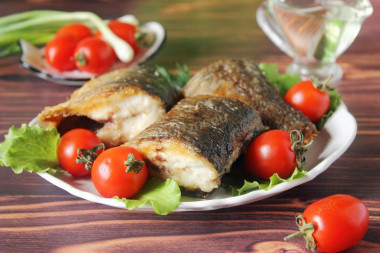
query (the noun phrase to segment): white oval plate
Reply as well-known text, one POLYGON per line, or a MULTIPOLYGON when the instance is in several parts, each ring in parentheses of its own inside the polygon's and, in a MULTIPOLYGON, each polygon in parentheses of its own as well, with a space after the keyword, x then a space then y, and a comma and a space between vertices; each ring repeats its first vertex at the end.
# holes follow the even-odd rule
MULTIPOLYGON (((211 210, 241 205, 267 198, 312 180, 317 176, 323 172, 346 151, 355 138, 357 130, 357 124, 355 119, 348 111, 345 105, 342 102, 338 109, 327 122, 324 128, 316 138, 313 144, 306 154, 306 164, 305 168, 309 171, 304 177, 288 182, 284 182, 277 185, 268 191, 262 190, 258 190, 239 196, 233 197, 222 188, 218 189, 207 199, 201 199, 186 197, 182 197, 181 202, 176 210, 177 212, 188 211, 200 211, 211 210)), ((56 176, 46 173, 39 173, 40 176, 51 183, 75 196, 94 202, 119 208, 125 208, 125 204, 115 199, 101 197, 97 192, 90 178, 74 178, 67 174, 56 176)), ((153 211, 152 206, 146 205, 137 210, 148 211, 153 211)), ((35 119, 30 122, 31 127, 39 123, 38 120, 35 119)))
MULTIPOLYGON (((20 40, 19 42, 22 52, 20 60, 21 66, 35 75, 43 79, 51 81, 60 84, 77 86, 82 85, 96 75, 78 70, 61 72, 51 67, 46 61, 44 57, 44 48, 38 48, 24 40, 20 40)), ((154 36, 154 41, 149 48, 140 48, 131 62, 127 63, 118 62, 114 64, 110 70, 118 69, 118 68, 131 66, 144 63, 153 57, 161 48, 165 41, 166 33, 162 25, 157 22, 148 22, 139 27, 140 31, 148 34, 148 36, 154 36)))

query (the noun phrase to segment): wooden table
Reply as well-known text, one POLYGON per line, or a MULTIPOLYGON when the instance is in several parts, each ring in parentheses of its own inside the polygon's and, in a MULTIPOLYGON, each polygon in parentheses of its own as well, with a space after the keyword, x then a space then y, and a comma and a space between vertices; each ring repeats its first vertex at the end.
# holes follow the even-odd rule
MULTIPOLYGON (((357 119, 358 129, 356 139, 345 153, 323 173, 314 180, 270 198, 242 206, 212 211, 173 213, 167 216, 160 216, 150 212, 128 211, 90 202, 71 195, 46 181, 36 174, 24 173, 17 175, 8 168, 2 167, 0 173, 0 252, 199 252, 307 252, 302 237, 285 244, 281 238, 296 230, 294 216, 315 200, 337 193, 350 194, 362 200, 368 207, 370 214, 370 225, 367 233, 361 242, 346 252, 380 252, 380 81, 380 25, 380 1, 373 1, 374 15, 366 21, 356 41, 338 61, 345 71, 344 79, 336 86, 349 110, 357 119)), ((255 11, 261 2, 249 0, 207 1, 198 0, 186 1, 165 0, 161 1, 123 1, 109 0, 89 1, 81 0, 49 1, 17 1, 5 0, 0 3, 0 16, 32 9, 56 9, 69 11, 86 10, 95 12, 104 18, 114 18, 127 13, 135 14, 142 22, 155 20, 163 24, 167 32, 167 43, 152 62, 173 69, 175 61, 186 63, 193 72, 217 59, 230 58, 251 58, 259 62, 276 62, 282 71, 292 61, 274 46, 256 24, 255 11)), ((46 105, 53 105, 63 101, 71 94, 74 88, 49 82, 31 75, 19 67, 19 55, 0 59, 0 142, 12 124, 19 127, 21 123, 30 122, 46 105)))

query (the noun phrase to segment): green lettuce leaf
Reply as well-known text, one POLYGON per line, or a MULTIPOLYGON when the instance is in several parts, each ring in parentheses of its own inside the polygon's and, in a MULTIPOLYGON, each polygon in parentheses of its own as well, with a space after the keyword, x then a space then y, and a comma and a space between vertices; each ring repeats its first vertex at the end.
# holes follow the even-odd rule
MULTIPOLYGON (((269 180, 264 180, 259 182, 257 181, 253 181, 251 182, 245 179, 243 185, 236 185, 232 184, 228 185, 227 190, 229 190, 233 196, 239 196, 255 190, 264 190, 266 191, 271 189, 275 186, 281 183, 285 182, 289 182, 299 178, 302 178, 307 172, 307 171, 300 169, 296 168, 290 177, 289 177, 285 179, 282 178, 276 173, 271 176, 269 180)), ((238 181, 242 182, 242 179, 238 181)))
POLYGON ((12 168, 14 172, 18 174, 24 171, 33 172, 43 172, 56 173, 57 171, 61 171, 57 157, 57 147, 60 136, 55 128, 47 130, 39 126, 30 127, 26 124, 22 124, 20 128, 11 127, 7 135, 5 135, 5 141, 0 144, 0 164, 3 166, 7 166, 12 168))
POLYGON ((330 105, 328 110, 326 114, 322 116, 322 117, 316 124, 317 129, 320 131, 324 126, 328 119, 337 109, 341 101, 341 95, 335 90, 337 89, 330 89, 332 90, 328 90, 328 91, 330 98, 330 105))
POLYGON ((303 80, 297 75, 292 75, 288 73, 282 74, 280 73, 278 69, 277 64, 267 63, 260 63, 259 66, 260 69, 271 83, 277 88, 279 92, 282 97, 286 94, 287 90, 295 84, 303 80))
POLYGON ((190 79, 191 77, 190 71, 187 65, 183 63, 182 67, 179 63, 176 63, 176 73, 169 73, 164 67, 160 66, 156 66, 156 71, 168 81, 170 85, 174 87, 178 92, 182 90, 182 89, 190 79))
POLYGON ((285 179, 282 178, 276 173, 271 176, 269 182, 265 182, 261 184, 260 185, 260 189, 267 190, 268 190, 279 184, 283 182, 289 182, 299 178, 301 178, 308 172, 305 170, 296 168, 293 172, 291 176, 285 179))
POLYGON ((133 199, 130 199, 114 197, 116 199, 125 203, 127 209, 130 210, 141 207, 146 204, 151 205, 156 213, 160 215, 166 215, 172 212, 176 209, 180 202, 181 196, 181 192, 179 187, 175 181, 171 179, 167 179, 165 182, 157 178, 149 178, 143 187, 133 199))

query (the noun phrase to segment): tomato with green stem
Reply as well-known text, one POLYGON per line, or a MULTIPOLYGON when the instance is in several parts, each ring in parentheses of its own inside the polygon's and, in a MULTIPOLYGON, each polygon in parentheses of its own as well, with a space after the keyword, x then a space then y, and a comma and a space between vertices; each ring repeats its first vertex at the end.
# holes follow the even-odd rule
POLYGON ((314 123, 320 120, 324 114, 326 114, 330 106, 330 98, 329 94, 327 90, 327 84, 332 76, 329 76, 320 86, 317 80, 310 80, 302 81, 296 84, 289 89, 286 93, 284 99, 295 108, 299 110, 310 119, 314 123))
POLYGON ((64 134, 59 141, 57 149, 57 154, 58 160, 62 168, 67 171, 74 176, 83 176, 91 174, 91 168, 92 164, 97 156, 105 149, 104 145, 94 132, 90 131, 90 130, 78 128, 69 131, 64 134))
POLYGON ((67 34, 62 34, 55 37, 45 45, 45 58, 49 65, 56 69, 60 71, 70 71, 75 69, 76 65, 74 59, 74 51, 77 44, 77 39, 73 35, 67 34))
POLYGON ((124 146, 120 146, 111 148, 103 152, 95 161, 92 168, 91 178, 95 187, 101 196, 108 198, 116 196, 120 198, 128 198, 132 197, 142 188, 146 181, 148 176, 148 170, 140 153, 135 148, 124 146))
POLYGON ((76 38, 78 42, 93 35, 91 29, 85 25, 80 23, 72 23, 74 24, 69 24, 62 27, 56 32, 56 36, 63 34, 68 34, 72 35, 76 38))
POLYGON ((364 236, 368 228, 369 220, 369 215, 368 210, 364 203, 358 199, 352 196, 344 194, 337 194, 319 200, 311 204, 304 210, 303 214, 296 217, 296 223, 300 231, 284 238, 285 241, 297 236, 304 236, 306 241, 307 247, 313 251, 317 250, 324 252, 340 252, 352 247, 360 241, 364 236))
POLYGON ((108 43, 101 39, 94 37, 89 37, 79 42, 74 50, 75 62, 78 69, 87 72, 99 75, 105 72, 111 68, 116 59, 116 55, 112 47, 108 43))
POLYGON ((305 146, 303 146, 303 134, 299 131, 295 130, 290 133, 283 130, 270 130, 265 132, 256 138, 248 147, 245 158, 245 170, 247 174, 264 179, 269 179, 275 172, 282 178, 287 178, 293 173, 295 168, 297 167, 301 169, 305 160, 304 153, 311 144, 311 142, 305 146))

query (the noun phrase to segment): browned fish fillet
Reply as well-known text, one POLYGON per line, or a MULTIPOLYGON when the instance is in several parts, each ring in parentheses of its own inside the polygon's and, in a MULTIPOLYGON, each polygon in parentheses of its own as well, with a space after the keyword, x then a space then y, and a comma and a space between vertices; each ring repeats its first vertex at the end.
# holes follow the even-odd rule
POLYGON ((61 134, 70 129, 80 127, 91 128, 95 128, 97 134, 102 141, 108 146, 117 146, 129 140, 166 113, 169 108, 174 105, 178 97, 178 93, 163 77, 158 75, 154 69, 143 66, 138 66, 129 68, 121 69, 103 75, 88 82, 82 87, 76 90, 66 102, 51 107, 47 107, 40 113, 38 117, 40 121, 49 123, 52 127, 58 127, 61 134))
POLYGON ((317 133, 316 127, 307 117, 284 101, 274 86, 270 83, 267 80, 256 64, 252 61, 248 60, 223 60, 215 62, 197 72, 186 85, 183 90, 183 96, 190 97, 200 95, 210 95, 235 98, 253 107, 259 114, 264 125, 273 129, 282 129, 289 132, 294 129, 300 130, 303 134, 305 138, 305 142, 312 140, 317 133))
POLYGON ((252 140, 256 136, 264 129, 259 116, 251 107, 235 99, 205 96, 198 96, 181 100, 162 118, 151 125, 125 145, 134 147, 141 152, 150 170, 150 174, 162 179, 171 178, 186 192, 193 192, 204 193, 203 196, 207 195, 219 186, 221 176, 229 171, 233 163, 252 140))

